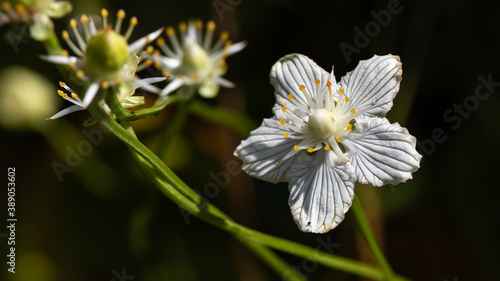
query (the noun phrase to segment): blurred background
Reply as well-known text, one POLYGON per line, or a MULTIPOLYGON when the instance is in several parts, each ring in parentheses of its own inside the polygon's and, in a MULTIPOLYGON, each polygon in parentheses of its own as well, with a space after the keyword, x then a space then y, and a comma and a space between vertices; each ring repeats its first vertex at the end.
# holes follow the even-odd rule
MULTIPOLYGON (((97 15, 103 6, 113 14, 122 7, 129 16, 137 16, 139 23, 132 36, 132 41, 162 26, 175 25, 190 18, 215 21, 217 34, 226 29, 234 43, 246 39, 249 44, 242 52, 228 58, 229 70, 225 77, 239 85, 234 89, 222 89, 217 99, 206 102, 212 105, 248 113, 258 127, 263 117, 270 117, 274 98, 268 75, 271 67, 280 57, 295 52, 307 55, 325 69, 334 65, 337 79, 355 68, 359 60, 390 53, 399 55, 403 63, 403 81, 387 119, 403 124, 418 140, 419 152, 424 155, 420 168, 406 184, 378 188, 359 186, 356 191, 394 270, 413 280, 498 280, 500 237, 498 200, 500 192, 494 176, 498 170, 499 138, 500 75, 498 71, 500 43, 500 4, 488 1, 307 1, 273 0, 269 1, 229 0, 189 1, 140 1, 73 1, 72 17, 85 13, 97 15)), ((1 165, 6 187, 8 167, 16 167, 16 275, 9 274, 4 262, 0 274, 3 280, 74 280, 111 280, 124 273, 135 280, 283 280, 250 252, 226 233, 182 212, 151 185, 132 162, 125 146, 97 126, 85 129, 81 124, 89 115, 85 111, 50 122, 42 120, 70 104, 57 97, 56 88, 60 77, 55 66, 39 60, 37 56, 45 53, 41 44, 26 37, 13 36, 11 26, 1 26, 0 32, 7 37, 0 44, 0 101, 2 124, 0 128, 1 165), (41 88, 50 92, 43 100, 38 97, 41 88), (19 93, 19 102, 12 102, 11 93, 19 93), (31 73, 22 66, 39 73, 31 73)), ((231 154, 245 135, 191 115, 181 132, 161 156, 188 184, 203 193, 207 183, 219 184, 218 192, 210 193, 209 200, 243 225, 346 257, 373 262, 357 232, 352 214, 348 213, 344 222, 326 235, 300 233, 293 221, 287 204, 288 192, 286 183, 275 185, 252 179, 238 170, 230 174, 227 165, 237 160, 231 154), (219 182, 213 177, 228 175, 228 184, 219 182)), ((171 120, 173 106, 155 118, 134 123, 140 139, 155 152, 161 150, 161 133, 171 120)), ((282 257, 310 280, 360 280, 355 276, 317 265, 310 261, 280 253, 282 257)), ((0 251, 3 262, 8 253, 7 228, 0 229, 0 251)), ((55 21, 58 34, 67 27, 70 17, 55 21)), ((0 192, 1 203, 7 200, 7 191, 0 192)), ((6 221, 6 203, 2 212, 2 222, 6 221)), ((150 103, 154 96, 145 94, 150 103)))

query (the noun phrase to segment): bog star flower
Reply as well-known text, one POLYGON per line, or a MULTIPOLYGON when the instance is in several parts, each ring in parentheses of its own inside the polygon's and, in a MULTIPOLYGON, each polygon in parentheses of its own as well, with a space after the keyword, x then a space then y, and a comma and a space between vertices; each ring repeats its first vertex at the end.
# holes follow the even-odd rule
POLYGON ((289 182, 289 204, 295 221, 300 229, 305 232, 324 233, 334 228, 342 221, 352 202, 356 182, 378 186, 400 183, 412 178, 412 173, 418 169, 421 156, 415 149, 416 139, 397 123, 391 123, 384 117, 392 106, 392 101, 398 92, 402 72, 399 57, 390 55, 374 57, 359 63, 355 70, 349 73, 337 84, 332 70, 330 75, 309 58, 299 54, 291 54, 280 59, 272 68, 270 76, 277 100, 274 110, 274 117, 264 120, 261 126, 252 132, 247 140, 242 141, 234 153, 243 161, 243 170, 257 178, 275 183, 280 182, 289 182))
POLYGON ((203 37, 203 23, 200 19, 187 23, 183 22, 179 24, 179 30, 181 34, 181 42, 179 43, 173 27, 167 27, 166 32, 173 48, 168 47, 162 37, 157 40, 157 44, 166 56, 161 55, 159 51, 155 52, 152 57, 157 67, 164 71, 164 76, 171 76, 171 82, 162 90, 161 95, 167 95, 182 86, 194 86, 202 97, 208 98, 212 98, 216 96, 219 90, 219 86, 230 87, 234 87, 234 84, 222 77, 227 72, 227 65, 224 58, 240 51, 246 46, 246 42, 241 42, 233 44, 228 39, 229 36, 227 32, 222 32, 218 41, 212 46, 213 33, 215 29, 215 22, 209 21, 206 25, 206 32, 203 37))
POLYGON ((149 84, 165 78, 152 78, 145 80, 137 79, 136 72, 153 63, 149 59, 141 63, 141 52, 145 46, 160 35, 162 30, 158 30, 130 44, 126 43, 138 22, 134 16, 130 20, 130 24, 124 35, 120 34, 121 26, 126 13, 120 9, 117 14, 117 21, 113 30, 107 21, 108 11, 104 9, 101 12, 104 27, 98 31, 92 19, 85 15, 80 16, 80 22, 82 26, 83 34, 77 29, 78 22, 73 19, 70 24, 76 42, 72 41, 68 32, 63 30, 62 36, 69 47, 77 56, 69 56, 67 51, 62 55, 53 55, 41 56, 45 60, 58 64, 68 65, 73 69, 75 77, 85 85, 87 90, 82 100, 77 99, 71 100, 75 105, 56 114, 52 119, 80 110, 87 108, 93 100, 99 89, 126 84, 131 88, 141 87, 149 91, 158 92, 159 90, 149 84))
POLYGON ((53 24, 50 18, 60 18, 72 11, 72 4, 68 1, 40 0, 15 0, 13 1, 2 1, 1 5, 0 20, 0 25, 7 23, 26 23, 30 25, 30 34, 32 38, 41 41, 47 39, 53 29, 53 24))

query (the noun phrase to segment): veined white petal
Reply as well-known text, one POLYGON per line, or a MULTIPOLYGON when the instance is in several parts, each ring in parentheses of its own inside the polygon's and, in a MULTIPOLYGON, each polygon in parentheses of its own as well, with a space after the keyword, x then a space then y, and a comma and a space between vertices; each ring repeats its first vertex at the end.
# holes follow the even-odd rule
POLYGON ((176 90, 184 84, 182 79, 180 78, 176 78, 170 82, 160 93, 160 96, 165 96, 172 92, 176 90))
POLYGON ((83 105, 87 107, 88 107, 93 100, 97 93, 99 89, 100 88, 99 83, 91 83, 87 89, 83 101, 83 105))
POLYGON ((291 135, 294 133, 278 123, 280 122, 275 119, 265 119, 260 127, 250 133, 250 135, 247 139, 242 141, 240 145, 235 149, 234 155, 243 161, 242 169, 250 175, 257 178, 275 183, 285 181, 287 181, 285 174, 296 157, 299 153, 292 157, 280 163, 278 163, 289 151, 293 150, 294 145, 298 144, 301 140, 294 139, 283 135, 284 132, 289 133, 291 135))
POLYGON ((304 232, 325 233, 334 228, 344 219, 345 214, 350 207, 354 197, 354 193, 356 177, 353 168, 350 163, 344 163, 330 151, 320 150, 313 156, 304 153, 297 157, 294 163, 290 168, 288 176, 290 181, 289 186, 290 193, 289 204, 295 221, 299 228, 304 232))
POLYGON ((87 108, 77 105, 73 105, 60 111, 48 119, 48 120, 52 120, 57 119, 61 117, 77 111, 85 110, 87 108))
POLYGON ((228 88, 232 88, 236 85, 235 84, 224 78, 220 76, 216 76, 212 78, 212 79, 222 86, 228 88))
POLYGON ((344 88, 346 95, 351 101, 349 106, 357 110, 363 108, 376 104, 370 110, 365 113, 371 116, 378 116, 383 117, 391 108, 393 104, 392 102, 399 90, 402 72, 402 65, 398 56, 388 55, 380 56, 376 56, 364 61, 360 61, 358 65, 353 71, 348 73, 341 79, 340 86, 344 88))
POLYGON ((48 55, 41 55, 40 58, 46 61, 57 64, 62 64, 67 65, 71 63, 76 63, 77 61, 77 57, 69 56, 48 55))
POLYGON ((365 184, 369 184, 373 186, 381 186, 388 183, 397 184, 412 178, 412 173, 417 170, 422 156, 416 151, 416 138, 409 134, 408 130, 397 123, 391 124, 386 118, 380 117, 374 117, 370 118, 364 118, 356 123, 356 130, 345 137, 342 143, 346 149, 346 155, 354 167, 359 182, 365 184))
POLYGON ((145 46, 155 40, 160 35, 163 30, 163 28, 161 28, 137 40, 130 44, 128 48, 129 52, 134 53, 132 52, 138 53, 138 51, 142 50, 145 46))
MULTIPOLYGON (((273 65, 270 75, 271 82, 275 88, 275 94, 283 99, 288 100, 291 93, 294 99, 307 107, 308 103, 304 93, 299 90, 299 85, 304 85, 306 90, 314 102, 318 102, 316 90, 317 90, 316 79, 320 79, 320 89, 322 93, 328 93, 327 84, 330 74, 317 65, 315 62, 306 56, 299 54, 291 54, 283 57, 273 65)), ((336 81, 329 81, 334 85, 336 81)))

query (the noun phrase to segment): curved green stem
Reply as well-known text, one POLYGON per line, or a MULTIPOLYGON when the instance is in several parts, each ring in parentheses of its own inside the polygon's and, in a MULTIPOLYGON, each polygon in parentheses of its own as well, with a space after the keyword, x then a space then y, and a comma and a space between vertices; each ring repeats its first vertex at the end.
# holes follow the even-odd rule
POLYGON ((179 132, 181 130, 189 115, 190 101, 182 101, 177 104, 177 109, 175 113, 172 117, 172 121, 167 125, 165 129, 161 134, 160 141, 159 140, 157 155, 164 156, 171 142, 174 138, 179 132))

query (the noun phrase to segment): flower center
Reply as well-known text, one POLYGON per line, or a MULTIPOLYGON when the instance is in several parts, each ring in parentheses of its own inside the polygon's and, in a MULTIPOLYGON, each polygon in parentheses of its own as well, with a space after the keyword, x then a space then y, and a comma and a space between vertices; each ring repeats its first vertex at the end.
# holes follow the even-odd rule
POLYGON ((93 36, 87 46, 85 57, 85 65, 87 69, 93 76, 100 77, 105 79, 116 74, 127 62, 130 55, 127 42, 123 36, 108 28, 105 28, 93 36))
POLYGON ((314 134, 318 139, 326 140, 330 136, 335 136, 337 132, 337 125, 336 119, 333 114, 333 113, 328 110, 324 109, 319 109, 309 117, 308 121, 308 125, 310 132, 314 134))
POLYGON ((206 51, 196 43, 192 42, 186 44, 182 59, 182 69, 187 76, 197 75, 206 68, 208 61, 209 57, 206 51))

